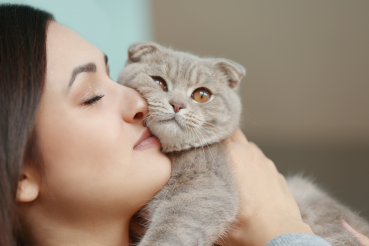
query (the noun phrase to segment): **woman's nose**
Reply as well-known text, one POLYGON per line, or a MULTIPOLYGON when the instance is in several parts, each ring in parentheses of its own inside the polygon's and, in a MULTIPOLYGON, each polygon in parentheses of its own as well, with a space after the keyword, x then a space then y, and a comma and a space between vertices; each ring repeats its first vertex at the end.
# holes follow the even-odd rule
POLYGON ((124 107, 123 112, 123 120, 127 122, 128 123, 140 123, 144 124, 144 121, 148 113, 148 105, 146 101, 136 90, 126 87, 124 88, 123 103, 124 107))

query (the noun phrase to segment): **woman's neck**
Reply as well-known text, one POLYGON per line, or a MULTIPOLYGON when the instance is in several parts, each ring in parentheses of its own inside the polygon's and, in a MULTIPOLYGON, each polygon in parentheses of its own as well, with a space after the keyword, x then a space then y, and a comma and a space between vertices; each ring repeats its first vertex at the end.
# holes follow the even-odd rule
POLYGON ((23 229, 26 232, 25 237, 29 245, 46 246, 85 246, 83 245, 94 246, 108 245, 115 246, 129 246, 129 224, 130 218, 107 218, 97 217, 92 214, 89 218, 82 220, 79 218, 61 219, 51 218, 44 213, 27 213, 22 221, 23 229))

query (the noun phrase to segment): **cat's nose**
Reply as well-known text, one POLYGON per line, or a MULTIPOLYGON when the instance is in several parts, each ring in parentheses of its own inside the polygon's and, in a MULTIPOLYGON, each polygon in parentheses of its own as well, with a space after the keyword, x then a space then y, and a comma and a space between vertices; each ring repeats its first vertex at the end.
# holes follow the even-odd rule
POLYGON ((178 103, 174 102, 171 103, 171 104, 175 113, 179 112, 179 110, 184 108, 183 104, 178 103))

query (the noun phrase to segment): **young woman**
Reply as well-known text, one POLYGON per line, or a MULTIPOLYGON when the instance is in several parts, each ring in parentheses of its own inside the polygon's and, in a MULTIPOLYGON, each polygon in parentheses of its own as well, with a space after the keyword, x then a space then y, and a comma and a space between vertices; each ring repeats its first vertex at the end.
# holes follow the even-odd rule
MULTIPOLYGON (((171 164, 168 158, 160 152, 160 144, 144 126, 143 120, 147 113, 147 103, 135 90, 119 85, 110 79, 107 58, 101 51, 68 28, 55 22, 50 14, 27 6, 9 5, 0 5, 0 245, 69 245, 129 245, 129 226, 132 216, 169 180, 171 164)), ((300 240, 316 240, 324 246, 324 241, 314 235, 309 226, 303 223, 297 205, 288 189, 284 177, 280 175, 272 162, 238 130, 229 142, 236 177, 244 206, 239 216, 239 222, 221 243, 231 245, 278 245, 278 239, 291 235, 300 235, 300 240)))

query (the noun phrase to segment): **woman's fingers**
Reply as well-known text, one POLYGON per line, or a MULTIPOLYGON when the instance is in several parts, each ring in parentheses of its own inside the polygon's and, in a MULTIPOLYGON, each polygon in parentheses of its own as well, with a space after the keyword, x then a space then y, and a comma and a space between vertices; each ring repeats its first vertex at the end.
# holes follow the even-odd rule
POLYGON ((354 236, 356 237, 359 243, 363 246, 369 246, 369 238, 361 234, 351 227, 346 221, 342 219, 341 222, 342 226, 349 232, 354 236))
POLYGON ((262 151, 256 144, 249 142, 240 129, 237 129, 229 140, 227 145, 232 162, 232 167, 237 185, 242 206, 238 218, 238 223, 234 226, 234 230, 229 232, 225 238, 219 242, 228 245, 264 245, 275 236, 285 233, 292 232, 297 232, 312 233, 311 229, 305 224, 302 221, 299 209, 291 193, 288 188, 285 178, 278 171, 274 163, 264 155, 262 151))

